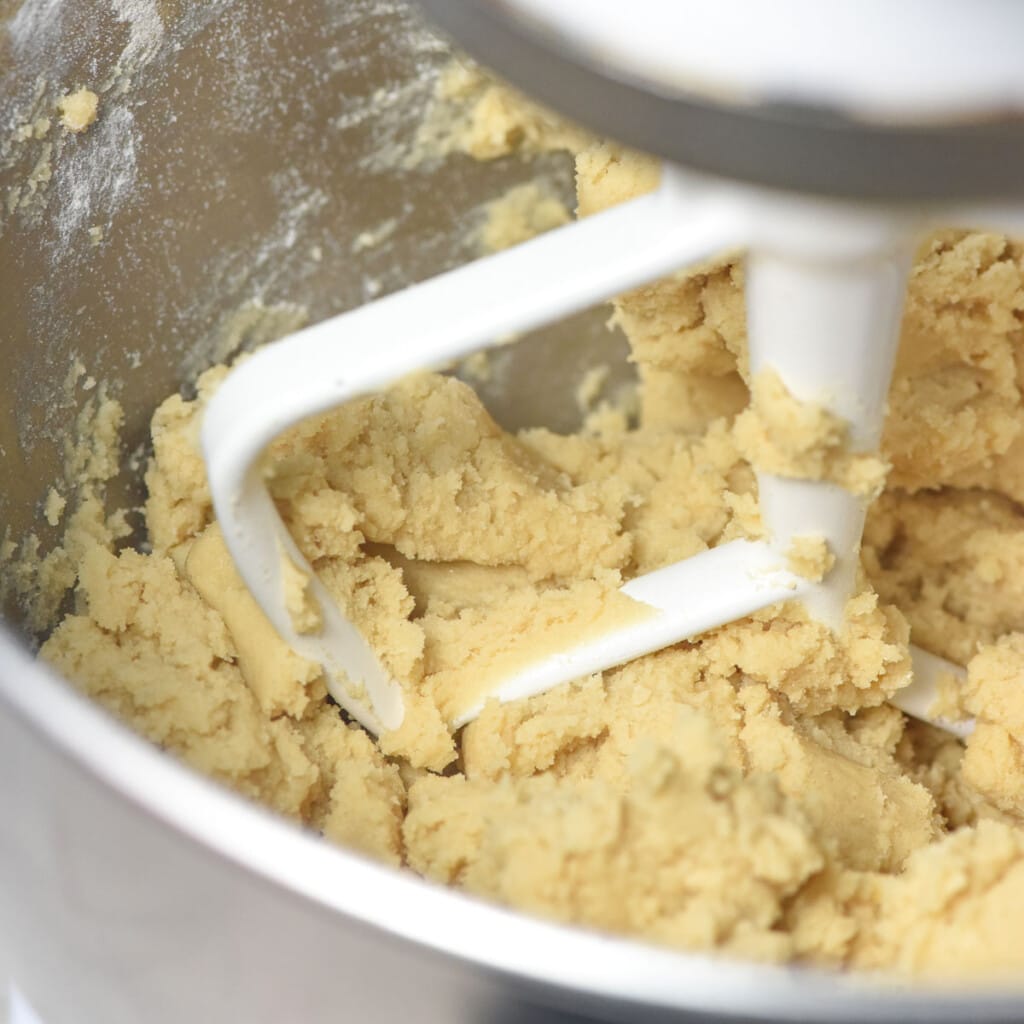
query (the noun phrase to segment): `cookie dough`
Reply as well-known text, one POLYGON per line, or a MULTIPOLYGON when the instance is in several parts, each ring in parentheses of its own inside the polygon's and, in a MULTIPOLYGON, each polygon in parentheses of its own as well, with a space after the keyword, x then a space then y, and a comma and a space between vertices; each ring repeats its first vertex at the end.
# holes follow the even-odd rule
POLYGON ((68 131, 78 133, 86 131, 96 120, 98 115, 99 99, 96 93, 86 88, 81 88, 73 92, 65 95, 58 101, 58 107, 61 117, 61 122, 68 131))
MULTIPOLYGON (((426 374, 304 424, 273 444, 266 461, 269 487, 298 544, 322 580, 409 688, 407 723, 376 743, 328 702, 320 671, 281 644, 239 581, 214 521, 197 439, 203 408, 226 371, 215 368, 200 379, 196 399, 169 398, 154 415, 146 513, 148 549, 115 551, 108 530, 80 530, 61 567, 77 579, 76 606, 47 640, 41 655, 142 733, 199 770, 348 846, 445 883, 538 915, 673 946, 760 959, 951 976, 1020 973, 1024 957, 1024 596, 1019 569, 1024 543, 1024 406, 1021 399, 1024 250, 994 234, 941 234, 928 240, 917 255, 882 453, 849 458, 839 425, 791 400, 772 379, 750 381, 745 362, 742 260, 731 259, 630 292, 613 307, 641 372, 640 424, 607 415, 572 437, 537 428, 514 436, 499 429, 465 383, 426 374), (833 637, 794 604, 766 611, 689 642, 509 706, 488 703, 479 718, 453 736, 443 721, 480 688, 481 671, 558 638, 566 621, 627 612, 611 607, 620 581, 760 529, 751 461, 761 459, 875 494, 863 551, 863 587, 849 604, 844 633, 833 637), (886 700, 907 681, 910 632, 919 644, 970 666, 961 704, 980 722, 967 746, 896 711, 886 700)), ((576 152, 581 216, 652 188, 659 174, 653 160, 586 137, 467 71, 447 84, 467 112, 457 144, 485 159, 519 149, 570 145, 576 152)), ((810 577, 827 571, 831 553, 813 536, 795 545, 790 559, 810 577)))

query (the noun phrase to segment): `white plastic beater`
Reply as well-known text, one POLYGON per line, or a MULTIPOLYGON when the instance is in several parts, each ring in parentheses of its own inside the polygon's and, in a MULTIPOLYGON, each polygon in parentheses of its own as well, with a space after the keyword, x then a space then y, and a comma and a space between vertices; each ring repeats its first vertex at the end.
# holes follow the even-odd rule
MULTIPOLYGON (((852 450, 870 452, 878 449, 912 246, 929 218, 928 211, 787 195, 706 178, 667 166, 658 191, 301 331, 256 352, 232 371, 211 400, 201 434, 216 514, 239 572, 276 630, 301 656, 323 664, 331 694, 351 715, 373 732, 399 727, 403 713, 402 692, 365 639, 341 612, 289 535, 262 480, 261 457, 270 441, 301 420, 392 384, 415 369, 440 369, 482 348, 724 251, 746 245, 749 352, 752 374, 771 368, 795 397, 825 407, 848 423, 852 450), (318 634, 297 633, 285 606, 281 557, 307 575, 325 625, 318 634)), ((541 660, 508 678, 493 681, 488 695, 504 701, 522 698, 592 672, 612 667, 781 602, 799 597, 817 619, 837 629, 852 590, 865 512, 865 502, 834 484, 794 480, 760 473, 757 480, 767 541, 734 541, 625 583, 621 592, 651 608, 650 616, 541 660), (823 537, 837 562, 821 583, 812 583, 787 569, 787 548, 800 536, 823 537)), ((450 724, 458 727, 478 714, 482 703, 461 709, 450 724)), ((926 714, 930 688, 926 684, 912 712, 926 714)), ((954 666, 931 663, 930 679, 954 666)))
MULTIPOLYGON (((255 353, 231 372, 206 409, 202 438, 216 516, 243 579, 280 636, 302 656, 323 665, 330 692, 347 712, 374 733, 399 727, 403 717, 401 687, 318 580, 281 521, 262 478, 261 457, 272 439, 305 418, 390 385, 416 369, 442 369, 478 350, 729 250, 745 248, 750 374, 772 369, 795 398, 820 406, 846 421, 851 451, 874 452, 879 445, 912 249, 925 229, 940 223, 1003 225, 1012 221, 1007 208, 968 211, 964 204, 906 204, 817 197, 728 180, 665 164, 657 191, 292 335, 255 353), (285 607, 283 558, 309 578, 309 593, 319 605, 324 627, 316 634, 297 632, 285 607)), ((539 661, 491 684, 487 695, 504 701, 525 697, 589 673, 612 667, 783 601, 799 598, 817 620, 838 629, 854 585, 866 503, 836 485, 757 474, 765 541, 734 541, 626 583, 621 592, 650 608, 650 615, 539 661), (821 583, 812 583, 787 569, 787 550, 796 537, 822 537, 837 561, 821 583)), ((941 673, 963 671, 924 652, 914 652, 914 682, 896 700, 907 712, 927 718, 941 673)), ((452 728, 471 720, 483 706, 479 701, 452 714, 452 728)), ((672 6, 649 3, 651 18, 672 6)))

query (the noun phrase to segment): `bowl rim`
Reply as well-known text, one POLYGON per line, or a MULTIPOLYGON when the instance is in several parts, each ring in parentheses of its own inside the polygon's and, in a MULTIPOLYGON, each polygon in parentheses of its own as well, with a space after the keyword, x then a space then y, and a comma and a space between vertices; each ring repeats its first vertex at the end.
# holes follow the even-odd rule
POLYGON ((76 690, 52 668, 34 658, 4 625, 0 625, 0 713, 16 717, 42 743, 56 750, 147 815, 262 880, 359 924, 430 950, 547 989, 644 1008, 798 1020, 836 1019, 909 1020, 1019 1020, 1024 1010, 1024 993, 980 988, 926 991, 921 985, 809 967, 760 965, 656 947, 644 942, 550 922, 495 905, 340 848, 205 777, 156 747, 76 690), (388 920, 380 920, 377 911, 387 904, 388 920))

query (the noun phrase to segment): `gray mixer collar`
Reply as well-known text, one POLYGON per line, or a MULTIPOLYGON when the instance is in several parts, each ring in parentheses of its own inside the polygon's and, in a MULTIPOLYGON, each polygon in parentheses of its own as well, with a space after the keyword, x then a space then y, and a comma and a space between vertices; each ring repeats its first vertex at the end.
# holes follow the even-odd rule
POLYGON ((420 0, 430 17, 471 55, 532 96, 578 122, 636 148, 698 170, 766 186, 839 197, 879 200, 938 200, 1024 196, 1024 115, 995 111, 991 116, 901 125, 867 122, 836 109, 806 105, 725 103, 696 93, 665 95, 604 59, 578 50, 570 52, 521 17, 509 5, 478 0, 420 0))

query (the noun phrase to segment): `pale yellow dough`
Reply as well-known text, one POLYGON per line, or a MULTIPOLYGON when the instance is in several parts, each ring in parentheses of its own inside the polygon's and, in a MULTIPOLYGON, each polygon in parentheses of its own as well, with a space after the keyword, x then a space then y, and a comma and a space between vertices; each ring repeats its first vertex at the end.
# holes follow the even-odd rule
POLYGON ((80 133, 86 131, 96 120, 98 115, 99 99, 96 93, 86 88, 80 88, 74 92, 64 95, 58 103, 62 124, 69 132, 80 133))
POLYGON ((861 497, 875 497, 883 489, 888 466, 877 454, 853 452, 847 448, 847 427, 843 421, 823 408, 800 402, 791 395, 776 374, 766 370, 752 382, 750 406, 736 417, 734 431, 740 452, 757 470, 787 478, 833 482, 861 497))
MULTIPOLYGON (((954 977, 1024 969, 1024 646, 1024 514, 1024 404, 1021 400, 1024 259, 1018 245, 989 234, 942 234, 924 244, 915 266, 882 453, 848 453, 841 423, 792 399, 773 378, 758 379, 748 408, 741 260, 735 256, 629 293, 614 304, 641 374, 641 425, 627 431, 621 418, 569 437, 538 429, 514 437, 497 428, 467 385, 427 374, 307 423, 275 442, 265 464, 269 487, 302 552, 406 688, 407 722, 375 743, 328 702, 320 669, 285 648, 241 584, 213 518, 196 436, 204 405, 226 371, 204 374, 195 401, 171 397, 155 412, 146 519, 152 553, 112 552, 112 530, 80 514, 58 567, 64 585, 77 578, 77 605, 46 641, 43 656, 148 737, 202 771, 353 848, 474 893, 550 918, 693 950, 954 977), (865 496, 886 488, 872 509, 866 534, 863 589, 850 603, 843 635, 832 636, 795 606, 776 608, 622 667, 507 706, 488 702, 479 718, 455 736, 444 723, 481 696, 489 674, 572 634, 639 612, 615 592, 622 580, 760 529, 751 462, 772 472, 836 481, 865 496), (910 627, 918 643, 971 666, 962 704, 980 723, 967 747, 898 713, 886 700, 908 680, 910 627)), ((469 71, 453 74, 444 86, 469 114, 454 143, 485 159, 519 149, 569 146, 576 150, 580 214, 587 215, 653 187, 656 163, 581 134, 469 71)), ((789 554, 795 567, 814 579, 829 571, 833 555, 819 538, 803 537, 789 554)), ((316 628, 298 578, 293 606, 316 628)), ((529 225, 518 198, 506 208, 529 225)))

